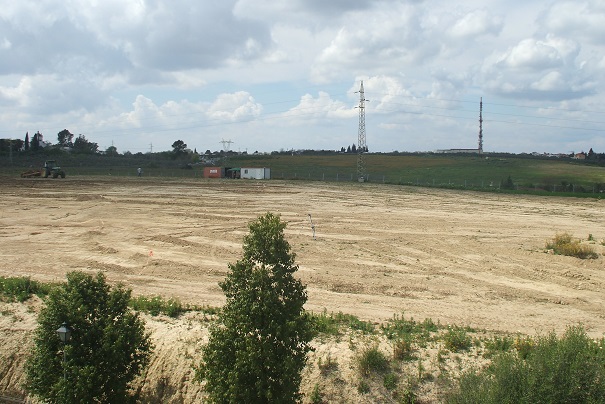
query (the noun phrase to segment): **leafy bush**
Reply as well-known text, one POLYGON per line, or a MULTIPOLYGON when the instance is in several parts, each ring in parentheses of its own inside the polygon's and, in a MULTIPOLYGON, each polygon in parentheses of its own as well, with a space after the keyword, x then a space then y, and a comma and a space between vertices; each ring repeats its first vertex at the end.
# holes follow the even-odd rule
POLYGON ((0 277, 0 294, 9 301, 16 301, 23 302, 29 299, 32 295, 45 296, 49 294, 51 289, 56 285, 41 283, 31 279, 28 277, 0 277))
POLYGON ((515 340, 513 345, 518 354, 519 358, 526 359, 533 349, 535 345, 535 343, 533 339, 529 337, 517 337, 515 340))
POLYGON ((130 300, 129 305, 135 310, 149 313, 153 316, 156 316, 162 313, 171 317, 175 318, 177 317, 187 310, 180 302, 179 300, 172 298, 166 300, 159 296, 156 296, 149 298, 145 296, 138 296, 130 300))
POLYGON ((471 338, 467 334, 465 329, 460 327, 454 326, 456 327, 449 327, 447 332, 445 333, 443 337, 446 349, 452 352, 457 352, 461 350, 466 350, 471 346, 472 342, 471 338))
POLYGON ((386 337, 390 339, 397 339, 412 334, 417 334, 421 335, 425 338, 428 338, 430 332, 436 332, 438 328, 431 319, 425 319, 422 323, 416 322, 412 317, 408 320, 402 315, 395 314, 387 323, 382 325, 381 328, 386 337))
POLYGON ((557 234, 552 241, 546 243, 546 249, 551 250, 556 254, 576 257, 582 259, 594 259, 598 258, 598 254, 594 250, 592 246, 582 244, 577 240, 573 240, 572 236, 566 232, 562 234, 557 234))
POLYGON ((411 339, 410 335, 406 335, 401 338, 395 341, 393 347, 393 355, 394 359, 399 360, 409 360, 413 358, 413 351, 411 339))
POLYGON ((514 351, 497 356, 489 367, 483 373, 475 370, 465 373, 461 378, 458 390, 447 399, 449 403, 590 403, 605 402, 605 339, 593 340, 587 336, 583 327, 577 326, 568 328, 564 335, 559 339, 554 332, 544 337, 536 339, 533 348, 524 359, 514 351))
POLYGON ((374 325, 370 322, 362 321, 356 316, 340 312, 336 314, 332 313, 328 314, 325 309, 321 314, 313 314, 310 316, 314 328, 317 333, 331 335, 338 335, 340 332, 340 327, 343 326, 349 327, 350 329, 362 331, 365 334, 372 334, 376 331, 374 325))
POLYGON ((485 352, 484 357, 488 358, 496 354, 506 352, 513 348, 514 342, 512 338, 505 336, 501 337, 497 336, 492 337, 494 338, 485 341, 486 354, 485 352))
POLYGON ((145 330, 145 325, 138 315, 128 308, 131 291, 118 284, 115 288, 108 285, 102 272, 94 276, 79 272, 69 272, 66 283, 52 290, 48 297, 46 306, 40 310, 37 328, 34 335, 34 346, 26 364, 26 388, 30 394, 37 396, 41 402, 58 403, 127 403, 134 399, 131 381, 141 374, 149 362, 152 346, 149 335, 145 330), (70 342, 63 344, 57 334, 57 328, 64 323, 72 330, 70 342), (64 355, 56 355, 62 351, 64 355))
POLYGON ((357 359, 357 362, 362 375, 368 375, 373 372, 377 372, 381 373, 389 369, 389 362, 385 355, 379 350, 377 346, 373 346, 362 351, 357 359))

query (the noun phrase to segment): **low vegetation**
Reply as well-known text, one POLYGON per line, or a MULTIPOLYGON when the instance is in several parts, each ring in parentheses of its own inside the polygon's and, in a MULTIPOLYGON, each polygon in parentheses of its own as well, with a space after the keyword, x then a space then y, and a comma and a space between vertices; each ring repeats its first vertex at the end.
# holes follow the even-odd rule
MULTIPOLYGON (((319 403, 337 400, 346 380, 350 380, 350 388, 366 400, 386 400, 401 403, 419 402, 430 393, 431 400, 450 403, 541 402, 605 402, 605 339, 590 339, 581 325, 571 327, 560 337, 553 333, 542 336, 488 332, 454 325, 442 325, 429 318, 422 321, 400 315, 396 315, 380 324, 364 321, 350 314, 324 312, 309 316, 319 344, 348 340, 352 355, 349 360, 330 352, 315 356, 315 360, 306 364, 315 367, 317 373, 303 393, 310 402, 319 403), (355 372, 352 380, 348 374, 349 370, 355 372)), ((139 296, 129 299, 129 307, 136 312, 177 317, 189 311, 211 314, 211 321, 215 321, 220 308, 187 306, 174 299, 166 299, 159 296, 139 296)), ((33 281, 27 278, 0 278, 0 299, 9 302, 23 301, 37 294, 47 301, 49 292, 56 284, 33 281)))
POLYGON ((38 282, 28 277, 0 277, 0 299, 11 302, 17 301, 20 302, 24 302, 34 295, 41 297, 48 295, 51 289, 57 286, 56 284, 38 282))
POLYGON ((576 257, 582 259, 594 259, 599 258, 592 245, 582 244, 580 240, 574 239, 569 233, 563 233, 562 234, 558 234, 550 241, 546 243, 546 250, 553 251, 555 254, 576 257))
POLYGON ((559 339, 555 333, 536 338, 535 344, 525 357, 514 351, 508 351, 496 356, 491 364, 483 371, 475 369, 465 373, 460 380, 459 388, 446 401, 451 404, 460 403, 598 403, 605 402, 605 360, 604 339, 593 340, 587 336, 583 326, 574 326, 568 328, 565 334, 559 339))

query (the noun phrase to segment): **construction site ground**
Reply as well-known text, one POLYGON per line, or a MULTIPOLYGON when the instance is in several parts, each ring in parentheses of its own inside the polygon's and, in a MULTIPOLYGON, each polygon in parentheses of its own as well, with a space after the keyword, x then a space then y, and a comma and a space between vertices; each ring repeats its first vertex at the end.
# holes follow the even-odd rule
MULTIPOLYGON (((352 314, 363 320, 379 323, 398 315, 496 332, 535 334, 564 331, 568 325, 583 324, 591 336, 601 337, 605 332, 604 200, 592 198, 569 198, 472 192, 352 182, 330 183, 325 182, 182 179, 134 177, 69 177, 62 179, 0 177, 0 276, 24 276, 44 282, 62 282, 69 271, 103 272, 110 283, 123 282, 137 295, 177 298, 184 304, 221 306, 225 300, 218 283, 226 277, 229 264, 239 260, 248 223, 267 212, 278 213, 287 224, 285 233, 300 268, 296 274, 308 288, 307 311, 352 314), (599 252, 599 258, 586 260, 552 254, 544 246, 559 233, 568 233, 599 252)), ((199 348, 208 336, 196 313, 177 319, 145 317, 156 347, 151 367, 141 382, 147 398, 175 402, 193 402, 201 398, 201 387, 192 381, 191 366, 199 359, 199 348)), ((24 305, 2 303, 0 393, 22 395, 23 368, 41 301, 33 298, 24 305)), ((328 348, 318 341, 314 358, 327 352, 346 364, 350 341, 333 341, 328 348)), ((344 383, 351 383, 350 390, 342 389, 342 402, 360 400, 342 365, 344 383)), ((309 393, 315 383, 307 380, 302 387, 309 393)))

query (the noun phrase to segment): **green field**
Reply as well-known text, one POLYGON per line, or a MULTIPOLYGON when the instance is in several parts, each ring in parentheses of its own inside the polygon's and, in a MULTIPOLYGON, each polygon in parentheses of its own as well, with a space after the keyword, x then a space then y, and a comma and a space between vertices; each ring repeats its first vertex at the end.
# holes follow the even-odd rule
MULTIPOLYGON (((427 155, 389 155, 369 154, 364 157, 369 182, 462 188, 498 188, 510 177, 516 190, 533 190, 591 192, 599 192, 605 188, 605 167, 597 166, 566 159, 543 159, 531 158, 427 155)), ((232 157, 229 163, 238 167, 271 167, 272 178, 321 180, 330 181, 353 181, 357 179, 356 168, 357 157, 353 155, 327 155, 323 156, 291 155, 232 157)))
MULTIPOLYGON (((511 155, 507 156, 489 155, 404 155, 368 154, 364 156, 368 182, 377 183, 484 190, 502 190, 508 186, 510 192, 567 193, 586 196, 596 196, 605 190, 605 167, 571 159, 522 157, 511 155)), ((357 154, 295 154, 249 155, 231 156, 227 161, 215 163, 232 167, 270 167, 272 179, 321 181, 357 181, 357 154)), ((69 176, 88 175, 104 175, 135 176, 137 166, 143 167, 143 176, 203 178, 203 165, 195 165, 191 168, 184 168, 188 161, 163 159, 147 155, 138 158, 95 156, 55 156, 69 176)), ((17 160, 3 170, 7 175, 18 175, 25 167, 36 166, 37 162, 31 158, 17 160)))

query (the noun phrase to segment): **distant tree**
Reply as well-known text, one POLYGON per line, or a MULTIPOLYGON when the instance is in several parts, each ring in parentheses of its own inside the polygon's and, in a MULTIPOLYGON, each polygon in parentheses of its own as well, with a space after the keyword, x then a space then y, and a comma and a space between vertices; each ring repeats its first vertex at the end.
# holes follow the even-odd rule
POLYGON ((172 144, 173 152, 174 156, 177 157, 186 153, 187 145, 181 140, 177 140, 172 144))
POLYGON ((26 132, 24 144, 24 150, 27 151, 29 150, 30 146, 29 136, 28 132, 26 132))
POLYGON ((26 364, 26 389, 43 402, 54 403, 122 403, 130 401, 129 384, 148 364, 152 347, 149 336, 145 331, 143 320, 128 307, 131 291, 119 285, 113 288, 108 285, 102 272, 94 276, 81 272, 67 273, 67 283, 53 290, 38 317, 38 326, 35 332, 33 351, 26 364), (72 330, 71 341, 64 346, 55 332, 65 322, 72 330), (60 353, 65 349, 65 361, 60 353))
POLYGON ((20 139, 14 139, 11 141, 12 149, 15 152, 17 152, 23 149, 24 147, 24 141, 20 139))
POLYGON ((105 154, 109 156, 118 156, 119 154, 116 147, 112 145, 105 150, 105 154))
POLYGON ((515 186, 510 174, 506 180, 502 182, 501 187, 503 189, 508 189, 510 190, 515 189, 515 186))
POLYGON ((351 146, 348 146, 346 152, 347 153, 351 153, 351 146))
POLYGON ((73 143, 73 149, 75 152, 87 154, 93 154, 98 152, 98 144, 93 142, 88 141, 84 135, 80 134, 73 143))
POLYGON ((587 160, 597 160, 597 154, 594 152, 592 148, 591 147, 586 157, 587 160))
POLYGON ((358 152, 357 151, 357 148, 355 144, 353 144, 351 148, 351 152, 354 153, 358 152))
POLYGON ((303 307, 307 299, 305 287, 292 275, 299 269, 295 264, 295 254, 290 252, 290 246, 282 234, 286 224, 281 222, 279 216, 268 213, 249 225, 250 233, 244 237, 243 257, 234 264, 229 264, 230 271, 225 281, 219 284, 226 297, 226 303, 219 314, 218 323, 211 327, 208 344, 203 347, 201 364, 196 373, 196 379, 206 381, 205 389, 209 394, 211 403, 290 403, 298 401, 301 373, 305 365, 307 353, 311 350, 309 343, 313 336, 311 321, 303 307))
POLYGON ((212 153, 208 148, 204 154, 207 156, 211 155, 212 153))
POLYGON ((58 133, 57 137, 58 141, 58 145, 61 147, 73 147, 73 137, 75 136, 66 129, 64 129, 58 133))
POLYGON ((30 143, 30 149, 33 151, 38 151, 40 148, 42 140, 43 142, 43 137, 41 133, 37 131, 32 138, 31 142, 30 143))

